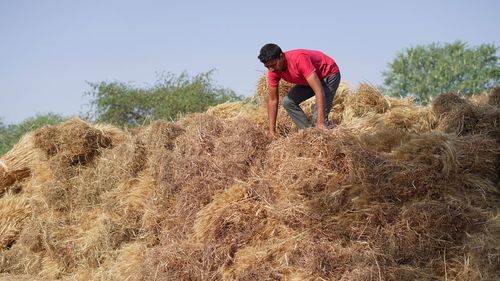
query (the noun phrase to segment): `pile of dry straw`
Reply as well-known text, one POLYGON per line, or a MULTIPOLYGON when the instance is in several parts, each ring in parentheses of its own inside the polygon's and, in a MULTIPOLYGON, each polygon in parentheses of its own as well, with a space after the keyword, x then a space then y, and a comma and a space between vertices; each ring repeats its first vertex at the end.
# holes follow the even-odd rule
MULTIPOLYGON (((224 104, 211 109, 206 113, 189 115, 176 122, 157 121, 147 126, 132 130, 121 130, 111 126, 87 123, 76 119, 30 132, 0 160, 0 280, 391 280, 498 280, 500 276, 500 216, 499 175, 500 147, 500 89, 467 100, 453 93, 441 95, 425 108, 410 101, 385 97, 370 85, 362 84, 356 91, 343 85, 338 91, 331 116, 338 126, 328 131, 313 129, 297 131, 281 108, 278 121, 280 138, 272 141, 266 133, 267 120, 264 106, 254 109, 240 103, 224 104)), ((257 92, 265 105, 265 78, 261 78, 257 92)), ((304 106, 310 113, 311 103, 304 106)))

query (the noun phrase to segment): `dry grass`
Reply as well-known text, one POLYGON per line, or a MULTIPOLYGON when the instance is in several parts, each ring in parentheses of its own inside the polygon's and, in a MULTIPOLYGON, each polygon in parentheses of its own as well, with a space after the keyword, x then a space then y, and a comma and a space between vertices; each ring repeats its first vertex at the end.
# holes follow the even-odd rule
MULTIPOLYGON (((277 124, 282 136, 274 140, 266 134, 267 118, 265 111, 266 84, 264 76, 259 83, 256 95, 262 99, 259 109, 232 102, 211 108, 208 113, 190 114, 174 123, 160 120, 134 130, 122 130, 108 125, 90 124, 76 118, 56 126, 48 126, 27 135, 0 161, 0 280, 367 280, 497 280, 500 276, 500 218, 498 105, 495 101, 496 90, 468 100, 451 93, 440 96, 427 107, 416 106, 412 100, 385 97, 372 85, 364 84, 354 91, 343 84, 337 93, 330 118, 338 125, 334 130, 309 129, 298 131, 283 111, 277 124)), ((279 96, 284 95, 291 85, 283 85, 279 96)), ((313 100, 303 105, 309 115, 313 100)))

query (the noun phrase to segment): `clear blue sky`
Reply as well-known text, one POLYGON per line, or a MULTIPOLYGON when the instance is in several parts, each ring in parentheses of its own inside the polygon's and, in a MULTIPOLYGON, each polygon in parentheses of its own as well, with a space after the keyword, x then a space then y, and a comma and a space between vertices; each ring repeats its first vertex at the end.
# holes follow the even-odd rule
POLYGON ((79 114, 87 110, 84 93, 90 89, 87 82, 114 81, 129 82, 137 86, 153 85, 161 72, 170 72, 177 75, 185 71, 192 76, 213 69, 217 70, 213 77, 219 86, 230 88, 242 95, 254 94, 256 81, 265 70, 256 57, 262 45, 270 42, 277 43, 285 50, 299 48, 319 49, 333 57, 340 66, 344 79, 354 86, 364 81, 379 85, 383 82, 381 73, 392 60, 397 52, 409 47, 436 42, 466 41, 471 46, 487 43, 500 44, 500 0, 483 0, 359 1, 355 0, 275 1, 267 0, 237 1, 216 1, 88 0, 84 1, 42 0, 0 0, 0 119, 7 123, 16 123, 40 113, 54 112, 67 116, 79 114))

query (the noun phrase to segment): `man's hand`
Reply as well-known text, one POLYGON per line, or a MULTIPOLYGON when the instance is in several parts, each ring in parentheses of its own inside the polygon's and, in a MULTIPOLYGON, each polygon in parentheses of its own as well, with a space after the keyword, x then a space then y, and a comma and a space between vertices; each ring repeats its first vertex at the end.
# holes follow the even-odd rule
POLYGON ((279 96, 278 89, 277 87, 269 87, 268 94, 269 94, 268 99, 268 118, 269 130, 271 134, 275 134, 276 121, 278 109, 279 96))
POLYGON ((328 128, 325 123, 323 119, 323 122, 320 123, 319 121, 317 124, 317 128, 327 130, 325 129, 329 129, 328 128))
POLYGON ((277 132, 273 130, 269 130, 269 134, 273 140, 277 139, 278 137, 277 133, 275 133, 277 132))

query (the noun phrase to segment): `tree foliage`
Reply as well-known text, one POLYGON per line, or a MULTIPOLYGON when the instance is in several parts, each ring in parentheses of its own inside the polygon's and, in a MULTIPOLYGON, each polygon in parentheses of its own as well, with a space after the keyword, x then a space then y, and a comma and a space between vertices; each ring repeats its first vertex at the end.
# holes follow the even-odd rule
POLYGON ((151 87, 143 88, 120 82, 110 82, 90 83, 92 91, 85 93, 91 97, 90 108, 87 114, 89 119, 98 122, 103 122, 121 126, 134 126, 141 125, 150 120, 163 119, 175 120, 180 115, 191 112, 203 112, 211 106, 228 101, 242 100, 241 96, 236 95, 232 90, 215 86, 212 78, 213 70, 191 77, 184 73, 179 76, 168 73, 161 78, 151 87))
POLYGON ((433 97, 446 92, 454 91, 466 95, 476 94, 489 89, 500 83, 500 66, 497 54, 498 48, 493 44, 483 44, 476 47, 468 47, 466 43, 459 41, 442 45, 438 43, 417 46, 406 50, 397 54, 393 62, 389 64, 389 69, 383 73, 384 79, 384 89, 389 94, 395 96, 413 96, 424 103, 429 102, 433 97))
POLYGON ((25 120, 20 123, 16 124, 7 125, 0 121, 0 156, 10 150, 20 139, 26 133, 44 126, 58 124, 66 119, 61 116, 54 113, 48 113, 46 114, 42 114, 31 117, 25 120))

